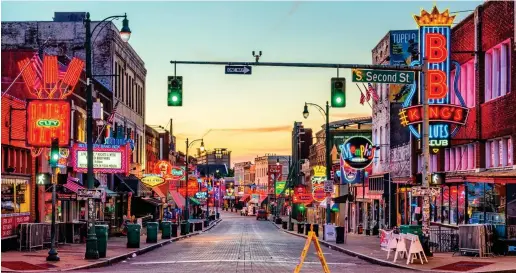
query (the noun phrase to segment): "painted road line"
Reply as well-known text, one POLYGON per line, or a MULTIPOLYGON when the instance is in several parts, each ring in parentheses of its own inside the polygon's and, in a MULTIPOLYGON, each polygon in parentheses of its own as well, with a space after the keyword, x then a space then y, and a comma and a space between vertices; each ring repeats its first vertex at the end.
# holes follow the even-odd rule
MULTIPOLYGON (((234 260, 228 260, 220 259, 218 260, 193 260, 171 261, 158 261, 140 262, 130 263, 133 265, 141 265, 164 264, 169 264, 192 263, 206 263, 227 262, 235 262, 258 263, 276 263, 297 264, 298 262, 295 258, 291 261, 281 260, 240 260, 242 259, 234 260)), ((351 263, 347 263, 331 262, 327 265, 339 265, 354 266, 357 264, 351 263)), ((320 264, 319 260, 312 262, 304 262, 307 264, 320 264)))

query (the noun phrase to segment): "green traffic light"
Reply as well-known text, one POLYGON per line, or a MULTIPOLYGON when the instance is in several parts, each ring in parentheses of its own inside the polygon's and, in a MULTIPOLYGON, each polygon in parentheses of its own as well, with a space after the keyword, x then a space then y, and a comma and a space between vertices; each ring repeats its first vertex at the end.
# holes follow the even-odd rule
POLYGON ((182 101, 180 92, 169 92, 168 95, 168 106, 182 106, 182 101))

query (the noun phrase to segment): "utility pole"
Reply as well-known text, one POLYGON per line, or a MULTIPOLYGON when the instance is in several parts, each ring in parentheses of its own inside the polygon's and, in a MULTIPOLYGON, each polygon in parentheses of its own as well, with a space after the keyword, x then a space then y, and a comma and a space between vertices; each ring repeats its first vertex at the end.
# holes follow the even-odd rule
POLYGON ((422 173, 422 187, 424 192, 423 197, 422 222, 422 231, 425 236, 429 236, 430 220, 430 187, 429 189, 430 173, 429 166, 430 162, 429 121, 429 105, 428 101, 429 97, 428 83, 426 79, 428 68, 427 59, 424 57, 422 66, 423 68, 421 80, 423 81, 423 85, 424 87, 422 91, 423 93, 423 123, 422 134, 423 132, 422 143, 423 161, 424 161, 422 173))

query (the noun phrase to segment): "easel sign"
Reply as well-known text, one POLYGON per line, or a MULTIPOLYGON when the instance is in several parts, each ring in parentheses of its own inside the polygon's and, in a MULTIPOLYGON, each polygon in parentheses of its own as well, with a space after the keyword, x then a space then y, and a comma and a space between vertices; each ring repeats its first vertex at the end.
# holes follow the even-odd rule
POLYGON ((330 271, 327 264, 325 259, 317 237, 313 231, 313 225, 310 225, 310 230, 302 252, 301 255, 299 264, 295 267, 294 273, 299 273, 302 267, 302 265, 305 259, 309 249, 311 241, 312 242, 313 242, 319 259, 321 263, 323 270, 324 273, 330 273, 330 271))

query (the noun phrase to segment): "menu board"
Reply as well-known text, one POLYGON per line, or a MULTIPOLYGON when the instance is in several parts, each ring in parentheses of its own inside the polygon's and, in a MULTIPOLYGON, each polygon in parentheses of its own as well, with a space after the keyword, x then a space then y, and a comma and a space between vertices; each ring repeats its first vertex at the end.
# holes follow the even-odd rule
POLYGON ((1 238, 4 238, 9 236, 16 235, 15 232, 18 225, 22 223, 28 223, 30 219, 29 213, 25 215, 6 216, 2 215, 1 228, 2 231, 1 238))

